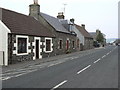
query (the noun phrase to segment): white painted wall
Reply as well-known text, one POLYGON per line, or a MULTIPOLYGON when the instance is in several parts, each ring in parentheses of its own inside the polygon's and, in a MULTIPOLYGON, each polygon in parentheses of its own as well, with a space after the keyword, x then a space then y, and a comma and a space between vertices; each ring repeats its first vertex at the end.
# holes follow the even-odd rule
POLYGON ((35 48, 33 50, 34 54, 35 54, 33 58, 33 60, 36 60, 36 46, 35 43, 36 45, 36 40, 39 40, 39 59, 42 59, 42 54, 41 56, 42 49, 40 48, 41 44, 42 46, 41 37, 35 37, 34 42, 32 42, 32 44, 35 48))
POLYGON ((0 51, 0 66, 3 65, 3 51, 0 51))
MULTIPOLYGON (((0 19, 0 51, 3 51, 4 53, 4 65, 7 66, 8 64, 8 33, 10 33, 10 31, 2 21, 0 19)), ((1 63, 0 63, 1 66, 3 64, 1 63)))
POLYGON ((84 46, 84 37, 78 29, 74 26, 73 25, 73 30, 77 35, 78 39, 79 37, 80 43, 82 43, 84 46))

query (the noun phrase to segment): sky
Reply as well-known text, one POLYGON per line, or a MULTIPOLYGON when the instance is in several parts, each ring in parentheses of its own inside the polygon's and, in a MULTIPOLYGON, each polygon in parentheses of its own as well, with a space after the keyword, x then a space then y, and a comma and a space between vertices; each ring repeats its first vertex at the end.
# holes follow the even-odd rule
MULTIPOLYGON (((40 11, 44 13, 48 14, 55 17, 57 16, 58 12, 64 12, 64 6, 65 8, 65 19, 69 19, 73 18, 75 19, 75 23, 79 25, 84 24, 85 24, 86 30, 89 32, 95 32, 96 30, 97 29, 102 30, 100 31, 106 35, 106 38, 118 38, 118 4, 119 0, 38 0, 38 1, 40 5, 40 11), (65 4, 67 5, 64 5, 65 4)), ((29 5, 32 4, 33 4, 33 0, 0 0, 0 7, 14 11, 27 15, 29 14, 29 5)))

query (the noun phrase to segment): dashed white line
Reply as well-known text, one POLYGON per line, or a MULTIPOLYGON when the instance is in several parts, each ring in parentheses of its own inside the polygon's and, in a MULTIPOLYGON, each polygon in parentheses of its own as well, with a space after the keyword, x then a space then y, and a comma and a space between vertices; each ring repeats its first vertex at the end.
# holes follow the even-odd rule
POLYGON ((79 74, 91 66, 92 65, 88 65, 88 66, 81 70, 76 73, 79 74))
POLYGON ((108 55, 109 55, 109 53, 105 54, 108 55))
POLYGON ((105 55, 101 58, 105 58, 107 56, 105 55))
POLYGON ((101 60, 100 58, 93 63, 96 63, 101 60))
POLYGON ((59 87, 68 81, 66 80, 64 80, 64 81, 52 88, 51 90, 53 90, 59 87))
POLYGON ((113 51, 108 52, 111 53, 113 51))

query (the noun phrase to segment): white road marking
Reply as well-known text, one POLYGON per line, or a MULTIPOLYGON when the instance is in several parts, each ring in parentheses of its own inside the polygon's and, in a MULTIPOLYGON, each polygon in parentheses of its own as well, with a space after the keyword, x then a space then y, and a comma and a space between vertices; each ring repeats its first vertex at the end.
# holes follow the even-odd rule
POLYGON ((101 58, 105 58, 107 56, 105 55, 101 58))
POLYGON ((25 71, 18 71, 20 72, 16 71, 18 72, 14 72, 2 74, 2 76, 14 74, 17 74, 27 72, 25 71))
POLYGON ((79 74, 91 66, 92 65, 88 65, 88 66, 76 73, 79 74))
POLYGON ((93 63, 96 63, 101 60, 100 58, 93 63))
POLYGON ((56 64, 51 64, 49 65, 47 66, 49 67, 54 66, 56 64))
POLYGON ((72 57, 71 59, 73 60, 74 59, 80 58, 78 57, 72 57))
POLYGON ((27 73, 23 73, 21 74, 16 75, 13 77, 18 77, 23 75, 27 73))
POLYGON ((68 81, 66 80, 64 80, 64 81, 52 88, 51 90, 53 90, 59 87, 68 81))
POLYGON ((49 67, 57 65, 62 63, 66 61, 62 61, 52 64, 48 65, 47 67, 49 67))
POLYGON ((108 55, 109 55, 109 53, 105 54, 108 55))
POLYGON ((12 77, 4 77, 6 78, 2 78, 2 80, 7 80, 11 78, 12 77))
POLYGON ((26 74, 30 73, 31 72, 37 71, 37 69, 33 70, 26 71, 25 73, 23 73, 16 75, 6 77, 2 77, 2 80, 6 80, 10 79, 14 77, 18 77, 23 75, 26 74))

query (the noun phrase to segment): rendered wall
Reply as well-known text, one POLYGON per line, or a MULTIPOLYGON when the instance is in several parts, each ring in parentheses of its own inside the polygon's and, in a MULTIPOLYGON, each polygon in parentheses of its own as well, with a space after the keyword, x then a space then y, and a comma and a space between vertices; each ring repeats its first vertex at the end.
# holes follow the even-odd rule
MULTIPOLYGON (((4 24, 0 19, 0 51, 4 52, 4 65, 8 65, 8 33, 10 33, 10 31, 4 24)), ((1 62, 0 64, 2 64, 1 62)))

